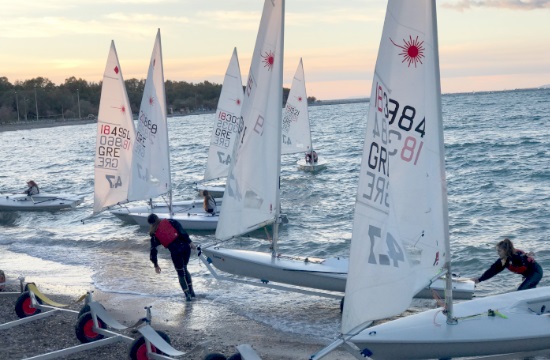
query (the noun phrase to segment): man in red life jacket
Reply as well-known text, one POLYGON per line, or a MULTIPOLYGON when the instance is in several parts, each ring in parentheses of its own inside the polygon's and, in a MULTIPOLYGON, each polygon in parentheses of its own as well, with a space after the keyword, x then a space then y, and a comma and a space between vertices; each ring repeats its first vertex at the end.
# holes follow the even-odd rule
POLYGON ((476 284, 480 282, 491 278, 506 268, 515 273, 522 275, 525 278, 517 290, 522 290, 535 288, 543 276, 543 272, 542 268, 534 259, 531 254, 526 254, 524 251, 514 248, 513 243, 508 239, 504 239, 498 243, 496 247, 499 259, 486 271, 478 278, 474 278, 472 279, 476 284))
POLYGON ((178 275, 178 279, 187 301, 191 301, 195 294, 193 289, 191 276, 187 269, 188 262, 190 257, 191 249, 196 249, 196 245, 191 240, 187 233, 178 222, 172 219, 159 219, 155 213, 148 216, 148 222, 150 225, 151 244, 150 253, 150 259, 153 263, 157 273, 160 274, 162 268, 158 265, 157 254, 157 246, 162 245, 170 251, 173 264, 178 275))

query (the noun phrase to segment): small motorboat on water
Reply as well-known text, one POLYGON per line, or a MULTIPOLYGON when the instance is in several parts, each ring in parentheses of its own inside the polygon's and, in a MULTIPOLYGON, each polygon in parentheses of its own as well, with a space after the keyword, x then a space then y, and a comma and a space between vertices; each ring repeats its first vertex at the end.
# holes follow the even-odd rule
POLYGON ((52 211, 70 208, 74 208, 83 202, 84 197, 78 195, 62 193, 42 193, 33 195, 21 194, 0 194, 0 211, 52 211))

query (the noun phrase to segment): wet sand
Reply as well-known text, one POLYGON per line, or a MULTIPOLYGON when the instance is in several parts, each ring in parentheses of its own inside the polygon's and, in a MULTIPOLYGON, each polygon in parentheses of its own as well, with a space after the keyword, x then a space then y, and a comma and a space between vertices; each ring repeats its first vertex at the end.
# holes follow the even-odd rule
MULTIPOLYGON (((217 306, 215 302, 198 293, 196 299, 188 303, 184 299, 160 298, 106 293, 92 288, 94 300, 100 302, 115 319, 129 327, 145 315, 144 307, 152 306, 152 326, 157 330, 163 331, 170 337, 173 348, 186 353, 181 359, 203 359, 207 354, 220 353, 228 357, 236 353, 236 345, 249 343, 263 360, 308 359, 314 353, 324 347, 323 343, 307 334, 299 335, 276 330, 268 326, 217 306)), ((0 331, 2 342, 0 349, 0 359, 20 359, 38 355, 80 344, 75 335, 76 313, 58 312, 51 316, 14 327, 0 331)), ((122 341, 64 357, 63 359, 82 359, 99 358, 107 360, 127 359, 131 343, 122 341)), ((62 288, 46 284, 37 284, 39 290, 56 302, 69 305, 69 309, 79 311, 84 304, 74 302, 90 289, 62 288)), ((19 319, 14 310, 18 294, 9 295, 0 293, 0 324, 19 319)), ((323 359, 329 360, 344 359, 353 359, 352 355, 342 350, 338 350, 323 359)), ((19 292, 19 284, 10 284, 5 291, 19 292)), ((123 330, 122 334, 137 338, 130 330, 123 330)))

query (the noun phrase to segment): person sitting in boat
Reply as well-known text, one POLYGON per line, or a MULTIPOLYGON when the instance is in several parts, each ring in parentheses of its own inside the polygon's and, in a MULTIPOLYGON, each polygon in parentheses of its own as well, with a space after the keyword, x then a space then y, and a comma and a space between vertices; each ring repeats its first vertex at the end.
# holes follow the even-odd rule
POLYGON ((161 269, 158 263, 157 255, 158 253, 157 246, 162 245, 170 251, 172 262, 177 273, 179 282, 187 301, 191 301, 195 295, 192 284, 192 279, 187 267, 192 249, 197 248, 190 238, 188 234, 178 222, 172 219, 161 219, 155 214, 150 214, 147 219, 150 226, 150 241, 151 245, 150 250, 150 259, 153 264, 157 274, 161 274, 161 269))
POLYGON ((39 188, 35 181, 31 180, 30 179, 27 183, 28 188, 23 192, 25 194, 29 196, 39 194, 39 188))
POLYGON ((203 206, 205 211, 215 216, 217 208, 216 202, 213 196, 209 194, 208 190, 203 190, 202 195, 203 193, 204 201, 203 206))
POLYGON ((312 162, 312 158, 313 160, 313 162, 316 163, 318 162, 318 156, 316 152, 314 151, 306 153, 305 159, 308 164, 312 162))
POLYGON ((477 284, 482 281, 488 280, 506 268, 515 273, 522 275, 525 278, 517 290, 523 290, 535 288, 543 276, 543 272, 542 268, 534 259, 534 253, 525 253, 524 251, 514 248, 513 243, 507 238, 498 243, 496 247, 499 258, 492 266, 479 277, 471 279, 477 284))

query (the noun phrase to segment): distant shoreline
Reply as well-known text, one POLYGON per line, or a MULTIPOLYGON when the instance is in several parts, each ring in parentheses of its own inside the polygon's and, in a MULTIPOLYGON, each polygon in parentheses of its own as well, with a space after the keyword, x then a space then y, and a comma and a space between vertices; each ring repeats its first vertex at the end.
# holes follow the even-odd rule
POLYGON ((13 123, 0 125, 0 132, 14 131, 21 130, 56 127, 61 126, 78 125, 82 125, 94 123, 98 121, 94 119, 82 119, 78 120, 76 119, 74 120, 39 120, 13 123))
MULTIPOLYGON (((0 126, 0 132, 4 132, 13 131, 35 129, 74 125, 84 125, 93 123, 97 123, 97 119, 72 119, 70 120, 39 120, 21 121, 16 123, 2 124, 0 126)), ((347 104, 364 102, 368 102, 369 98, 361 98, 357 99, 324 100, 319 100, 308 106, 317 106, 341 104, 347 104)), ((204 112, 195 112, 197 113, 185 114, 179 114, 169 115, 169 117, 186 116, 206 113, 204 112)), ((212 111, 207 113, 213 113, 212 111)))

